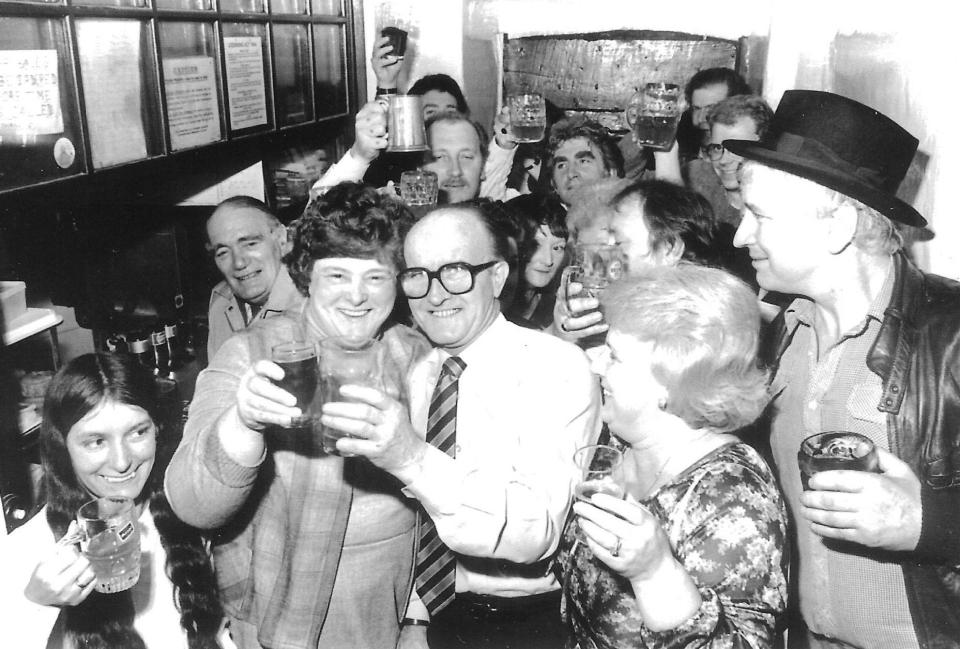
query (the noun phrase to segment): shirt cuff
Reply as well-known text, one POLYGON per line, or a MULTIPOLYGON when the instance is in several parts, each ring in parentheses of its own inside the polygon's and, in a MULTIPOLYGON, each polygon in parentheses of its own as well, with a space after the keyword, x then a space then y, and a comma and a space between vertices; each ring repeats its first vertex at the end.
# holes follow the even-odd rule
POLYGON ((426 450, 423 460, 417 465, 398 473, 396 477, 407 485, 402 489, 404 494, 417 498, 429 514, 454 514, 461 500, 461 496, 458 486, 462 484, 464 477, 458 469, 455 460, 445 453, 430 445, 426 450))

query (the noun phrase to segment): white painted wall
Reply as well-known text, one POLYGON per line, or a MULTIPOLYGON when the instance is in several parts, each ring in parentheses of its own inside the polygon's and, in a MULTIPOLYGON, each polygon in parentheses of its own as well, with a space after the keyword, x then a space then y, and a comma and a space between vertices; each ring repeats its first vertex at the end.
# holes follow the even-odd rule
MULTIPOLYGON (((410 80, 429 72, 446 72, 463 84, 475 116, 482 121, 491 120, 497 99, 489 94, 501 84, 487 77, 501 65, 480 59, 485 50, 493 57, 504 34, 514 36, 633 29, 672 30, 735 39, 744 35, 770 35, 764 93, 774 107, 786 88, 822 89, 847 95, 871 106, 895 119, 920 140, 920 151, 927 159, 913 203, 929 220, 934 239, 913 245, 914 255, 925 269, 960 279, 960 152, 960 138, 954 116, 960 112, 960 84, 952 81, 958 49, 954 29, 957 23, 949 4, 932 0, 804 0, 765 0, 656 2, 639 0, 374 0, 365 8, 367 43, 372 43, 375 20, 386 11, 407 18, 420 30, 416 37, 417 52, 408 71, 410 80), (838 35, 880 36, 872 61, 849 70, 849 59, 837 55, 835 40, 838 35), (490 42, 488 49, 477 43, 490 42)), ((371 94, 374 82, 371 69, 368 73, 371 94)))

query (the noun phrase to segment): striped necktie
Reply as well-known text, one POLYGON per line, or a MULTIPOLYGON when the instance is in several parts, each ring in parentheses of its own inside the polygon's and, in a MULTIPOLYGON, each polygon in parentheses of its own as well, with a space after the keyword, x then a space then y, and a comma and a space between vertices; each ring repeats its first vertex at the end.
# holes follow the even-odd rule
MULTIPOLYGON (((455 593, 455 558, 453 554, 440 538, 433 522, 427 513, 421 510, 421 521, 419 533, 419 547, 417 555, 416 587, 419 597, 433 616, 453 601, 455 593)), ((466 365, 462 359, 453 355, 444 362, 429 408, 426 442, 455 458, 457 400, 458 396, 458 380, 466 365)))

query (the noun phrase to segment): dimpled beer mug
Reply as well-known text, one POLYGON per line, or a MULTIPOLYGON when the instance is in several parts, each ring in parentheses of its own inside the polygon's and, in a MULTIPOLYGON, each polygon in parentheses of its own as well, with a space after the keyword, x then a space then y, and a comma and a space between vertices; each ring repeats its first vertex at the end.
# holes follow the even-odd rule
POLYGON ((81 551, 90 563, 96 578, 95 590, 101 593, 114 593, 129 589, 138 582, 140 575, 140 533, 133 500, 128 498, 103 497, 88 502, 79 509, 76 519, 79 525, 81 551))
POLYGON ((531 143, 543 140, 545 132, 546 118, 545 101, 542 95, 535 93, 508 95, 508 103, 510 114, 510 130, 515 140, 519 143, 531 143))
POLYGON ((424 151, 429 148, 426 141, 426 135, 422 112, 421 97, 414 95, 394 95, 389 98, 388 115, 388 143, 387 152, 413 152, 424 151))
POLYGON ((675 139, 680 115, 680 87, 675 84, 658 82, 646 84, 643 90, 632 97, 627 106, 626 113, 628 122, 633 130, 633 137, 636 144, 656 150, 666 151, 671 148, 675 139))
POLYGON ((402 200, 409 206, 419 206, 436 205, 438 196, 438 175, 428 170, 417 169, 403 172, 400 179, 400 191, 402 200))

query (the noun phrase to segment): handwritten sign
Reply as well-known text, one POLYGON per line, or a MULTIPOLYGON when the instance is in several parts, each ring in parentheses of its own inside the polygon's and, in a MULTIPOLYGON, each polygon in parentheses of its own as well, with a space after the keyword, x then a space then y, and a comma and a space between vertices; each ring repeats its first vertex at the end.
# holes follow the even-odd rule
POLYGON ((257 36, 223 37, 231 128, 235 130, 267 124, 266 92, 263 59, 262 38, 257 36))
POLYGON ((213 58, 201 56, 164 59, 163 68, 167 105, 167 113, 172 149, 177 150, 206 144, 219 140, 221 136, 213 58))
POLYGON ((0 50, 0 133, 11 132, 22 135, 58 134, 64 131, 60 99, 57 50, 0 50))

